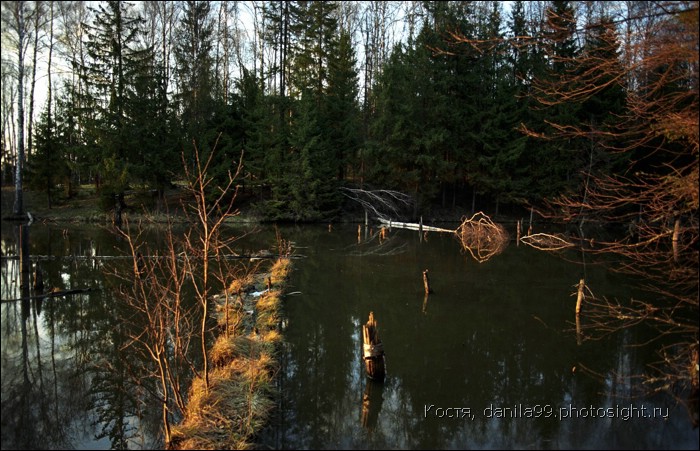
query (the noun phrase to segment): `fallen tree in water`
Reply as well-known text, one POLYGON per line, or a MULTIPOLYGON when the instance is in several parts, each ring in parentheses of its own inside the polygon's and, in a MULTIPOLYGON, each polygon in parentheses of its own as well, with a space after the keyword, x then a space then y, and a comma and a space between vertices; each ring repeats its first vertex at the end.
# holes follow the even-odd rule
POLYGON ((8 303, 13 302, 34 300, 38 299, 53 298, 67 296, 71 295, 88 293, 93 291, 97 291, 99 289, 88 287, 86 288, 82 288, 63 290, 55 288, 48 292, 44 293, 36 294, 32 296, 9 299, 4 299, 0 300, 0 303, 8 303))
POLYGON ((503 251, 508 244, 509 236, 502 225, 494 223, 484 212, 479 212, 468 218, 464 217, 459 227, 455 229, 449 229, 422 225, 422 221, 419 223, 412 223, 398 222, 379 218, 380 223, 386 226, 411 230, 416 230, 420 232, 437 232, 450 233, 454 234, 460 243, 464 251, 468 251, 474 259, 479 262, 484 262, 503 251))

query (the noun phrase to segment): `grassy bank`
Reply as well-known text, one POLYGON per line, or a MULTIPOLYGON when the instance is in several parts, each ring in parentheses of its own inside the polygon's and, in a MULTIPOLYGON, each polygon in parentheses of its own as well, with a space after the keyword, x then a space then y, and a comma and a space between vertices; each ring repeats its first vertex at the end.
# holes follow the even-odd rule
POLYGON ((282 337, 278 330, 282 289, 290 268, 290 258, 278 258, 268 271, 242 281, 235 281, 225 293, 217 298, 217 317, 220 333, 210 353, 212 366, 209 377, 210 389, 206 390, 203 378, 195 378, 190 389, 187 408, 183 421, 172 429, 171 449, 250 449, 254 447, 254 440, 265 424, 274 405, 274 378, 279 366, 277 355, 282 337))
MULTIPOLYGON (((101 205, 100 197, 94 185, 82 185, 76 189, 73 197, 57 199, 49 209, 45 192, 28 189, 24 191, 24 209, 32 215, 34 221, 49 223, 80 223, 111 224, 114 218, 114 211, 101 205)), ((158 223, 185 221, 183 209, 192 204, 193 200, 192 195, 182 186, 175 186, 168 190, 160 201, 150 190, 130 190, 125 197, 126 206, 122 214, 123 220, 133 223, 142 220, 158 223)), ((240 201, 234 206, 245 214, 232 215, 232 222, 259 222, 259 218, 253 213, 246 202, 240 201)), ((6 186, 2 188, 2 206, 3 218, 12 212, 15 194, 14 187, 6 186)))

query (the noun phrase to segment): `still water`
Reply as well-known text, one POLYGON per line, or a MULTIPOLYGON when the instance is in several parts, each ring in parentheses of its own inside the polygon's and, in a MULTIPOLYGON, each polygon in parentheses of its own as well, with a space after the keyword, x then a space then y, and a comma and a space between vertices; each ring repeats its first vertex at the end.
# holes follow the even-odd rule
MULTIPOLYGON (((599 340, 584 340, 578 345, 574 326, 575 286, 582 277, 596 294, 623 300, 638 294, 625 278, 589 261, 583 266, 578 252, 554 254, 511 243, 502 253, 478 264, 450 234, 430 233, 421 239, 417 232, 393 229, 385 238, 356 226, 311 226, 279 228, 282 237, 293 242, 296 257, 284 301, 284 346, 280 353, 279 404, 272 423, 261 438, 265 447, 280 449, 320 449, 575 448, 698 449, 698 429, 692 429, 685 409, 666 397, 638 397, 633 381, 655 357, 652 348, 632 346, 649 338, 644 330, 626 330, 599 340), (387 375, 383 384, 367 380, 361 360, 361 326, 373 311, 386 352, 387 375), (428 268, 434 293, 424 297, 422 273, 428 268)), ((118 331, 123 316, 103 275, 103 262, 90 256, 123 255, 125 244, 107 230, 75 227, 65 228, 31 225, 30 255, 52 257, 41 261, 46 286, 67 289, 96 288, 92 291, 36 302, 3 302, 1 311, 2 339, 2 448, 161 448, 158 405, 132 400, 147 399, 137 386, 123 384, 113 376, 122 372, 124 357, 118 331)), ((2 258, 2 300, 20 298, 18 260, 2 258)), ((276 249, 274 228, 262 228, 240 242, 243 249, 276 249)), ((3 223, 2 257, 17 255, 18 231, 3 223)))

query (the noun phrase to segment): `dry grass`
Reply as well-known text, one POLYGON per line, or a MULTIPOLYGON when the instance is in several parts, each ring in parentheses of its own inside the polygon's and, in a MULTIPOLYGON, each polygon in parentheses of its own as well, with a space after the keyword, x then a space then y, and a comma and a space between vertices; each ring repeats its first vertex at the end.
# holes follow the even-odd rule
POLYGON ((283 283, 289 271, 288 268, 292 261, 288 258, 280 258, 275 261, 270 271, 270 277, 273 285, 278 285, 283 283))
POLYGON ((251 449, 252 445, 249 440, 256 430, 263 425, 274 403, 271 398, 272 388, 270 372, 268 366, 273 364, 274 360, 262 356, 256 360, 236 359, 225 367, 214 369, 210 374, 210 389, 207 391, 201 378, 196 379, 192 385, 186 418, 181 425, 173 429, 173 442, 181 449, 251 449))
MULTIPOLYGON (((266 423, 274 404, 274 376, 279 367, 276 355, 282 336, 277 329, 280 315, 280 285, 285 279, 289 270, 289 259, 280 259, 271 267, 272 290, 256 299, 250 295, 241 302, 229 300, 228 309, 228 334, 221 334, 211 349, 210 356, 213 366, 209 374, 210 386, 208 392, 202 378, 196 378, 191 385, 186 413, 182 423, 172 428, 172 440, 168 447, 174 449, 254 449, 253 438, 266 423), (251 305, 255 310, 256 324, 243 319, 251 305)), ((224 325, 226 313, 224 306, 218 305, 219 324, 224 325)))
POLYGON ((213 365, 218 368, 225 365, 235 358, 238 354, 235 342, 233 340, 223 339, 219 338, 215 343, 210 352, 210 357, 213 365))
POLYGON ((260 297, 257 303, 257 307, 258 311, 263 311, 278 310, 280 301, 279 297, 280 293, 281 292, 273 290, 266 293, 260 297))
POLYGON ((243 291, 254 283, 254 275, 251 273, 247 273, 246 275, 237 278, 229 285, 228 289, 228 293, 232 294, 239 293, 243 291))

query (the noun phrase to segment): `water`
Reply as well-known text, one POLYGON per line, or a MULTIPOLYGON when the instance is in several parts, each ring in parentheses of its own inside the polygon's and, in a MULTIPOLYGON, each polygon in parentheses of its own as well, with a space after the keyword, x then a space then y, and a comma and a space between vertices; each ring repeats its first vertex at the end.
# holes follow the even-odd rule
POLYGON ((336 228, 330 233, 320 228, 306 228, 294 238, 304 258, 290 279, 290 290, 302 292, 285 300, 288 323, 281 383, 283 397, 278 417, 265 443, 272 448, 315 449, 571 448, 697 448, 698 432, 691 430, 685 410, 664 399, 634 399, 630 376, 641 373, 652 352, 626 346, 646 338, 628 330, 604 340, 577 342, 574 323, 575 285, 582 276, 595 291, 623 299, 633 292, 625 279, 598 266, 570 264, 561 257, 581 260, 576 251, 562 256, 514 245, 482 264, 462 252, 458 242, 448 234, 430 234, 423 243, 416 232, 394 230, 383 243, 376 239, 359 244, 354 228, 336 228), (374 312, 386 353, 387 379, 382 385, 366 379, 361 361, 361 324, 367 321, 369 312, 374 312), (428 268, 434 293, 425 298, 421 275, 428 268), (627 418, 655 414, 656 418, 627 418))
MULTIPOLYGON (((628 346, 648 338, 644 330, 630 330, 578 344, 574 326, 575 286, 582 276, 596 293, 625 300, 635 291, 626 279, 598 265, 571 263, 582 259, 576 252, 556 255, 513 244, 482 264, 462 252, 458 242, 448 234, 429 233, 422 242, 416 232, 392 230, 385 239, 353 226, 280 227, 282 237, 294 242, 296 257, 284 302, 284 347, 280 353, 280 401, 271 426, 263 433, 263 446, 282 449, 375 448, 599 448, 698 449, 698 431, 691 428, 686 411, 668 398, 635 398, 632 381, 654 357, 652 349, 628 346), (362 326, 370 312, 374 312, 386 353, 387 377, 383 384, 367 380, 360 357, 362 326), (434 292, 425 299, 421 275, 428 268, 434 292)), ((114 284, 103 277, 103 261, 87 258, 93 255, 123 255, 125 244, 106 230, 90 227, 57 228, 33 224, 30 231, 30 254, 54 257, 41 262, 46 286, 70 289, 91 287, 97 290, 36 303, 3 302, 0 319, 2 327, 2 448, 107 448, 118 445, 147 449, 161 447, 158 405, 132 385, 117 377, 135 357, 124 353, 120 325, 128 314, 115 303, 114 284)), ((18 261, 2 258, 2 300, 20 297, 18 261)), ((275 248, 275 229, 263 228, 240 243, 244 249, 275 248)), ((3 223, 2 256, 16 255, 17 231, 3 223)), ((159 231, 151 231, 149 240, 157 242, 159 231)))

